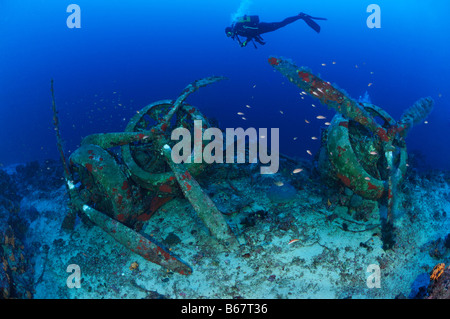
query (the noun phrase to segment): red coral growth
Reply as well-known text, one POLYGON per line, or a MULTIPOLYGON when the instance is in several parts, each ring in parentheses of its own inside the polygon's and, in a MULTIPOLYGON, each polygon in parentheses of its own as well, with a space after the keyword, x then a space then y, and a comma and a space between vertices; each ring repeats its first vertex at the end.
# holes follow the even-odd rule
POLYGON ((348 187, 350 187, 351 182, 349 178, 348 177, 343 175, 339 173, 338 172, 337 177, 348 187))
POLYGON ((187 191, 190 191, 192 187, 188 182, 185 182, 184 184, 186 188, 187 191))
POLYGON ((316 77, 312 83, 312 88, 311 90, 313 94, 314 95, 320 99, 324 101, 321 101, 325 104, 326 104, 331 101, 337 102, 338 104, 342 103, 344 99, 344 95, 333 87, 332 85, 327 82, 323 81, 316 77))
POLYGON ((167 193, 171 193, 173 191, 171 187, 170 186, 166 184, 161 184, 163 185, 160 185, 158 189, 159 189, 159 191, 167 193))
POLYGON ((279 65, 279 60, 277 58, 271 57, 270 59, 269 57, 269 61, 268 59, 270 65, 274 66, 279 65))
POLYGON ((171 200, 173 197, 161 197, 155 196, 152 200, 150 204, 150 207, 147 213, 142 214, 137 217, 138 222, 139 221, 146 221, 151 218, 152 215, 163 205, 167 202, 171 200))
POLYGON ((349 121, 341 121, 339 124, 339 126, 344 126, 342 127, 348 128, 349 123, 347 122, 349 121))
POLYGON ((387 134, 386 130, 380 127, 377 131, 377 135, 381 138, 382 141, 387 142, 389 141, 389 138, 387 134))
POLYGON ((118 193, 117 200, 118 205, 122 205, 123 197, 120 193, 119 195, 118 193))
POLYGON ((378 190, 378 187, 373 184, 370 182, 368 182, 368 190, 378 190))
POLYGON ((310 82, 311 80, 310 75, 311 77, 311 74, 307 72, 301 71, 300 72, 299 70, 298 75, 302 80, 302 81, 306 82, 310 82))

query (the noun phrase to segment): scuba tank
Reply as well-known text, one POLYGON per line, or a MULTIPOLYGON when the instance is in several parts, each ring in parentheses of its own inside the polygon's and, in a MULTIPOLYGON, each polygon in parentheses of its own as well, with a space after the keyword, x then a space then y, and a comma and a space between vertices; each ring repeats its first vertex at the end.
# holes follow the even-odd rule
POLYGON ((247 26, 251 27, 255 27, 258 25, 259 21, 259 16, 255 15, 250 15, 252 16, 246 15, 240 17, 239 16, 233 24, 235 25, 238 24, 244 24, 247 26))

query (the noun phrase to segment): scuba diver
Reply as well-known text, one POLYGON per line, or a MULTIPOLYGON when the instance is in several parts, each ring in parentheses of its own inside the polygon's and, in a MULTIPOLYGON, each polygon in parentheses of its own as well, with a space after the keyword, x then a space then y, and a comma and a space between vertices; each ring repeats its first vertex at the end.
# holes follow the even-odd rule
POLYGON ((260 35, 264 33, 271 32, 283 27, 300 19, 302 19, 314 30, 318 33, 320 32, 320 27, 314 20, 328 20, 324 18, 313 17, 304 13, 301 13, 296 16, 289 17, 280 22, 267 23, 263 22, 259 22, 259 17, 255 15, 250 17, 246 15, 237 19, 237 21, 233 23, 231 27, 225 28, 226 35, 234 40, 236 39, 241 47, 245 47, 251 40, 256 48, 257 48, 255 41, 262 45, 266 44, 260 35), (246 41, 242 42, 239 36, 246 37, 246 41))

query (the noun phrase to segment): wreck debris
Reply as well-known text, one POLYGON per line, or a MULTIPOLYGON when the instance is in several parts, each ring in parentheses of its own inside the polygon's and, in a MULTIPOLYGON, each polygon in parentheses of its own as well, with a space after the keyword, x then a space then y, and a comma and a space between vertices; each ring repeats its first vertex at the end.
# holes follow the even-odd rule
MULTIPOLYGON (((319 161, 321 166, 328 168, 320 171, 327 177, 338 180, 347 187, 364 198, 377 200, 383 198, 387 199, 387 208, 386 229, 393 229, 393 218, 399 186, 406 172, 407 164, 407 155, 405 139, 407 133, 413 125, 423 121, 432 110, 434 102, 431 98, 425 98, 418 101, 402 115, 401 119, 397 122, 385 111, 379 107, 369 103, 358 102, 349 97, 346 93, 315 75, 308 69, 304 67, 298 67, 292 62, 283 58, 270 57, 268 63, 285 76, 302 90, 337 112, 327 129, 327 133, 322 135, 322 147, 319 161), (381 117, 384 123, 380 124, 376 121, 376 117, 381 117)), ((392 236, 389 236, 389 247, 392 247, 392 236)))
MULTIPOLYGON (((192 272, 192 268, 170 251, 155 240, 138 232, 142 225, 161 205, 182 193, 189 201, 214 238, 228 248, 235 248, 238 243, 222 215, 211 200, 203 191, 194 177, 202 173, 204 169, 203 163, 179 164, 172 162, 169 127, 175 122, 176 127, 192 128, 194 120, 201 120, 205 124, 202 129, 208 128, 208 122, 198 110, 184 102, 190 94, 207 85, 225 79, 221 77, 210 77, 190 83, 175 101, 165 100, 152 103, 137 113, 128 123, 125 132, 93 134, 83 139, 80 146, 70 157, 70 165, 66 163, 62 148, 61 139, 57 128, 57 141, 66 174, 67 187, 73 207, 127 248, 148 260, 176 272, 186 275, 192 272), (121 147, 122 159, 109 150, 116 147, 121 147)), ((55 104, 53 98, 53 109, 55 129, 59 123, 55 104)), ((70 220, 75 217, 71 210, 65 219, 70 220)))

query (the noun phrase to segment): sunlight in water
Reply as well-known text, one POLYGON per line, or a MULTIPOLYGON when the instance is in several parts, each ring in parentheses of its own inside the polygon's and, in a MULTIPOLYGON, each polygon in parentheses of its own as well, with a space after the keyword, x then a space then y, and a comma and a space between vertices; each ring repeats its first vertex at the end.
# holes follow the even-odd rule
POLYGON ((231 23, 235 22, 237 19, 237 18, 242 16, 248 13, 248 11, 252 3, 252 0, 242 0, 236 12, 231 15, 231 23))

